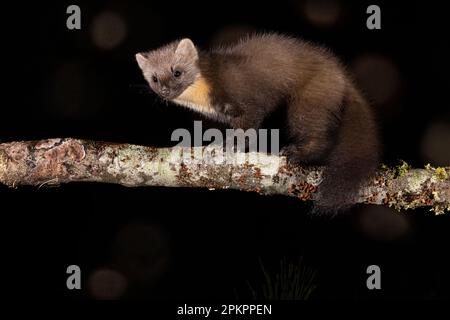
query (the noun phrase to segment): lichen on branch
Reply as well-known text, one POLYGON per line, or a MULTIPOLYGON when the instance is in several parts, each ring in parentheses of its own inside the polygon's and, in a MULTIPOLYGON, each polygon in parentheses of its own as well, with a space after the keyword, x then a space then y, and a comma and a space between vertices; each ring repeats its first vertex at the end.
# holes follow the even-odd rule
MULTIPOLYGON (((54 185, 76 181, 113 183, 131 187, 150 186, 183 187, 197 187, 213 189, 232 189, 256 192, 267 195, 280 194, 296 197, 302 200, 314 200, 317 188, 321 181, 321 167, 296 167, 289 165, 284 157, 259 153, 234 153, 232 157, 244 161, 217 160, 222 156, 221 149, 209 147, 181 148, 183 147, 161 148, 64 138, 37 141, 25 141, 5 143, 0 144, 0 182, 8 186, 32 185, 39 186, 50 184, 54 185)), ((429 206, 436 214, 450 210, 450 168, 434 168, 428 165, 423 169, 413 169, 404 164, 396 168, 382 168, 369 184, 362 187, 356 202, 394 206, 397 210, 429 206)))

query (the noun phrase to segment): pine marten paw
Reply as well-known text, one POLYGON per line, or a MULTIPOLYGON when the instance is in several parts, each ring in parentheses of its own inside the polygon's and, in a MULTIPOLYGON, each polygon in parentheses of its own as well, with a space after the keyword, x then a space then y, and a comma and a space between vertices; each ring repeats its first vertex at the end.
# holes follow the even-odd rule
POLYGON ((301 154, 299 148, 295 145, 288 145, 284 147, 280 150, 280 155, 286 157, 288 163, 295 165, 299 165, 305 162, 303 160, 302 162, 301 154))

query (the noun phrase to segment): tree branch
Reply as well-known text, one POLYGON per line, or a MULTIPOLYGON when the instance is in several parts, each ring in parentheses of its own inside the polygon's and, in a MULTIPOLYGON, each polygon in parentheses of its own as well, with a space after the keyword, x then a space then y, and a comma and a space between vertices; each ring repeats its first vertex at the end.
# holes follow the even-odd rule
MULTIPOLYGON (((233 189, 257 192, 261 194, 281 194, 296 197, 303 200, 314 200, 314 193, 321 180, 321 169, 317 167, 293 167, 288 164, 285 158, 261 153, 236 153, 225 162, 221 156, 222 149, 208 147, 184 148, 179 147, 167 148, 156 148, 124 144, 117 144, 67 138, 5 143, 0 144, 0 182, 8 186, 60 184, 76 181, 88 181, 120 184, 126 186, 205 187, 211 189, 233 189)), ((433 168, 428 166, 424 169, 411 169, 406 165, 395 168, 383 168, 371 182, 360 190, 360 197, 356 202, 394 206, 398 210, 429 206, 435 213, 442 213, 446 210, 450 210, 450 168, 433 168)))

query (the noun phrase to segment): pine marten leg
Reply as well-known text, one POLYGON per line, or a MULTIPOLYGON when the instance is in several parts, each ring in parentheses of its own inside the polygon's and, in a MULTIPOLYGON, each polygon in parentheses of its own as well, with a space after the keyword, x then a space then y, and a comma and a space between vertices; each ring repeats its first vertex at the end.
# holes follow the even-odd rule
POLYGON ((298 98, 291 101, 288 107, 288 120, 287 118, 288 130, 289 144, 282 149, 282 154, 286 156, 288 161, 295 164, 322 164, 333 145, 332 133, 336 131, 337 126, 339 122, 339 107, 329 107, 322 105, 311 105, 308 100, 298 98), (336 109, 336 114, 330 116, 330 110, 336 109))
MULTIPOLYGON (((248 134, 248 138, 253 133, 245 132, 250 129, 258 130, 261 126, 265 117, 261 114, 255 114, 254 111, 256 107, 246 105, 246 112, 243 112, 244 108, 240 106, 237 106, 233 108, 230 108, 227 114, 230 124, 233 129, 242 129, 244 134, 248 134), (229 111, 232 110, 233 112, 229 111)), ((237 146, 239 150, 248 152, 249 151, 257 151, 255 150, 249 150, 257 147, 258 140, 253 141, 257 145, 250 145, 250 141, 247 137, 244 141, 245 145, 243 146, 237 146)), ((226 144, 231 143, 234 145, 234 141, 228 141, 228 139, 226 144)), ((256 140, 258 133, 256 130, 256 140)))

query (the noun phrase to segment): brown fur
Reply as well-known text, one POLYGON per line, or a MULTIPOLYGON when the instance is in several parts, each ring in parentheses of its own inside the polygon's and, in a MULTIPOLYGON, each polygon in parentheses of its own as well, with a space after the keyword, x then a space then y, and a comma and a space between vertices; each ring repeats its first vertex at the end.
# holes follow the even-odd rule
MULTIPOLYGON (((282 150, 291 162, 306 164, 326 164, 323 181, 319 187, 320 196, 315 208, 322 212, 332 212, 347 208, 351 205, 360 185, 372 175, 378 163, 379 149, 377 127, 371 110, 336 57, 325 49, 300 40, 276 34, 248 36, 232 47, 215 49, 207 52, 199 52, 188 38, 148 53, 148 65, 143 67, 144 61, 137 59, 146 77, 152 87, 148 74, 157 71, 167 75, 176 63, 187 70, 186 75, 172 90, 175 94, 168 99, 223 121, 235 128, 260 128, 265 119, 283 105, 287 105, 286 130, 290 143, 282 150), (184 46, 183 55, 189 56, 191 60, 176 55, 181 42, 184 46)), ((155 92, 160 93, 153 85, 155 92)))

